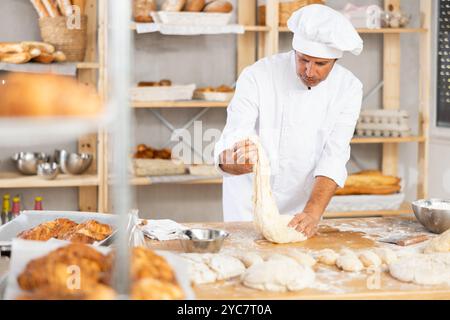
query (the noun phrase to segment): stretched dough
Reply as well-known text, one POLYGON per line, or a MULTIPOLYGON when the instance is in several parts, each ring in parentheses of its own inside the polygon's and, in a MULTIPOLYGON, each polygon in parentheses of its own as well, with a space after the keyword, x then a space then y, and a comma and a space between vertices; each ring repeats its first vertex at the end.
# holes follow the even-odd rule
POLYGON ((450 229, 449 229, 437 237, 431 240, 430 241, 424 251, 426 253, 441 252, 446 253, 450 253, 450 229))
POLYGON ((404 282, 411 282, 423 285, 427 285, 450 284, 450 255, 445 253, 436 253, 432 254, 420 254, 406 257, 390 264, 389 267, 390 274, 397 279, 404 282))
POLYGON ((301 265, 290 259, 272 259, 270 260, 256 264, 251 267, 243 274, 242 279, 243 284, 248 287, 261 290, 281 292, 290 291, 299 291, 311 285, 315 279, 315 272, 309 267, 301 265))
POLYGON ((257 148, 258 157, 254 169, 253 213, 255 226, 267 240, 276 243, 287 243, 303 241, 307 239, 305 235, 297 231, 293 228, 288 227, 288 223, 294 218, 290 215, 280 215, 274 198, 271 191, 270 180, 271 173, 269 161, 259 141, 258 137, 253 136, 248 139, 254 142, 257 148))

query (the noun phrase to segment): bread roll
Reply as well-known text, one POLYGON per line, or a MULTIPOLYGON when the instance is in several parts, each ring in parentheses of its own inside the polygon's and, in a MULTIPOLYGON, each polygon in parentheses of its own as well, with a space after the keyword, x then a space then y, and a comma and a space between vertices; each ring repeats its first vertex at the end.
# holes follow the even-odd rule
POLYGON ((52 45, 44 42, 30 41, 23 41, 25 42, 21 42, 21 45, 29 48, 29 50, 36 48, 40 50, 44 53, 46 53, 51 54, 55 52, 55 47, 52 45))
POLYGON ((53 56, 55 60, 55 62, 65 62, 67 59, 66 55, 61 51, 55 51, 57 52, 53 53, 53 56))
POLYGON ((20 64, 29 62, 33 57, 32 56, 29 52, 23 52, 19 53, 4 53, 0 54, 0 62, 7 63, 20 64))
POLYGON ((49 14, 46 9, 41 0, 30 0, 30 1, 38 14, 39 18, 48 17, 49 15, 49 14))
POLYGON ((166 0, 161 7, 162 11, 167 11, 178 12, 182 10, 186 2, 186 0, 166 0))
POLYGON ((0 117, 7 117, 14 116, 23 117, 73 116, 88 117, 97 116, 103 109, 95 89, 79 83, 74 78, 44 74, 36 74, 10 73, 5 79, 5 84, 0 86, 0 97, 2 97, 2 106, 0 109, 0 117))
POLYGON ((45 53, 41 53, 40 55, 34 58, 33 57, 33 61, 40 63, 48 64, 52 63, 55 59, 54 55, 52 54, 45 53))
POLYGON ((201 12, 204 7, 206 3, 205 0, 187 0, 186 5, 185 3, 184 11, 193 12, 201 12))
POLYGON ((159 86, 171 86, 172 84, 171 80, 166 79, 162 79, 159 83, 159 86))
POLYGON ((203 12, 216 13, 228 13, 232 11, 233 9, 233 5, 229 2, 225 0, 217 0, 208 4, 204 7, 203 12))

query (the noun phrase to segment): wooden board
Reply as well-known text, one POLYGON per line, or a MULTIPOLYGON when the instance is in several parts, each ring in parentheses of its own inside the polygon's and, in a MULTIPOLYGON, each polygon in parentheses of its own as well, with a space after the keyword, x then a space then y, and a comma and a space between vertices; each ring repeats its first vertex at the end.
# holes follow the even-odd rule
MULTIPOLYGON (((198 299, 450 299, 450 286, 422 286, 399 282, 386 273, 380 275, 380 289, 371 289, 375 279, 372 275, 362 272, 358 274, 340 271, 336 268, 319 264, 314 267, 316 272, 316 283, 324 284, 297 292, 281 293, 265 292, 244 287, 237 279, 195 286, 194 291, 198 299)), ((312 253, 319 250, 327 248, 338 250, 345 248, 358 249, 370 248, 387 245, 376 241, 378 237, 384 233, 393 234, 400 231, 415 234, 421 234, 425 232, 422 226, 412 219, 406 218, 367 218, 363 219, 336 219, 324 220, 317 236, 301 243, 276 245, 262 239, 261 235, 254 229, 252 222, 216 223, 206 223, 188 224, 192 227, 203 227, 224 229, 230 232, 230 236, 225 242, 222 251, 232 250, 253 251, 265 256, 275 253, 283 253, 296 249, 303 249, 312 253), (337 231, 340 227, 344 231, 337 231)), ((154 249, 182 252, 178 241, 171 241, 159 242, 149 240, 148 245, 154 249)))

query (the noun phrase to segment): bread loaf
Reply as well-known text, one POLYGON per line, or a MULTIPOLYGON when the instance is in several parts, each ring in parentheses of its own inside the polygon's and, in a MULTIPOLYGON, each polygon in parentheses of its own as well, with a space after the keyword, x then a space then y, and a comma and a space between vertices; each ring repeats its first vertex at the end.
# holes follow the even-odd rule
POLYGON ((206 5, 203 10, 204 12, 215 13, 228 13, 232 11, 233 9, 233 5, 229 2, 225 0, 216 0, 206 5))
POLYGON ((0 43, 0 53, 19 53, 24 52, 29 50, 30 49, 26 46, 21 44, 22 43, 8 42, 2 42, 4 43, 0 43))
POLYGON ((32 56, 29 52, 23 52, 19 53, 4 53, 0 54, 0 62, 18 64, 26 63, 30 61, 33 57, 32 56))
POLYGON ((350 187, 357 187, 380 186, 390 186, 399 184, 400 178, 395 177, 391 176, 375 175, 349 175, 344 185, 350 187))
POLYGON ((161 7, 162 11, 168 11, 177 12, 182 10, 186 2, 186 0, 166 0, 161 7))
POLYGON ((193 12, 198 12, 202 11, 206 3, 205 0, 187 0, 186 5, 185 3, 184 11, 193 12))
POLYGON ((38 14, 39 18, 48 17, 49 15, 45 7, 42 2, 42 0, 30 0, 30 1, 38 14))
POLYGON ((51 54, 55 52, 55 47, 52 45, 44 42, 30 41, 25 41, 21 43, 23 46, 27 46, 29 49, 30 50, 34 48, 36 48, 40 50, 44 53, 46 53, 51 54))
POLYGON ((338 189, 335 193, 335 195, 384 195, 393 194, 398 192, 402 189, 400 185, 394 185, 392 186, 364 186, 354 187, 350 186, 350 187, 345 186, 344 188, 338 189))

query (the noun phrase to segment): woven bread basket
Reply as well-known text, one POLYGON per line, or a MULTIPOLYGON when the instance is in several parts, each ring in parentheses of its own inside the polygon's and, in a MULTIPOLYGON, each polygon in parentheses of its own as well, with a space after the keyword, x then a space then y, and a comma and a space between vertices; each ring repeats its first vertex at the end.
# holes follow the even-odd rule
MULTIPOLYGON (((283 2, 279 2, 279 26, 286 26, 288 20, 292 14, 292 13, 301 8, 308 5, 315 4, 322 4, 325 2, 321 0, 293 0, 295 1, 283 2)), ((266 25, 266 7, 267 6, 263 5, 258 7, 258 21, 259 25, 266 25)))
POLYGON ((47 17, 39 19, 39 23, 42 40, 55 46, 56 50, 64 52, 67 58, 67 61, 73 62, 84 61, 87 42, 87 15, 82 15, 80 20, 81 22, 79 28, 70 28, 70 22, 68 17, 47 17))

